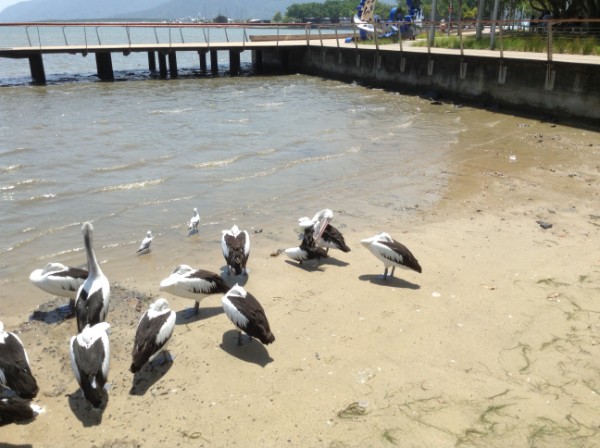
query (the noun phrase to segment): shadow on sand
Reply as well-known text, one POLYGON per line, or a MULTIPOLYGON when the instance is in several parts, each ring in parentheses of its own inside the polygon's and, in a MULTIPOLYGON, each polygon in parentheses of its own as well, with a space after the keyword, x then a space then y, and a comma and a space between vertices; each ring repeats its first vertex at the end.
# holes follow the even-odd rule
POLYGON ((85 399, 80 388, 77 391, 69 395, 68 399, 70 407, 73 413, 83 425, 85 427, 90 427, 100 425, 102 421, 103 414, 108 404, 108 394, 105 390, 102 404, 99 408, 95 408, 85 399))
POLYGON ((223 338, 220 347, 222 350, 235 357, 243 361, 256 364, 263 367, 274 361, 270 356, 265 346, 259 341, 252 338, 248 339, 248 335, 244 334, 241 347, 237 344, 238 338, 238 332, 235 330, 229 330, 223 334, 223 338))
POLYGON ((368 281, 376 285, 408 289, 416 290, 420 289, 420 285, 412 283, 400 278, 394 277, 389 277, 384 280, 382 275, 376 275, 368 274, 366 275, 362 275, 358 278, 363 281, 368 281))
POLYGON ((140 396, 145 395, 148 390, 170 370, 173 365, 173 359, 169 352, 167 355, 167 361, 163 363, 163 354, 159 354, 156 359, 142 367, 140 371, 134 374, 132 387, 129 392, 130 395, 135 395, 140 396))
POLYGON ((195 314, 194 308, 189 308, 182 310, 176 312, 176 325, 188 324, 206 319, 211 318, 220 314, 224 313, 222 306, 210 307, 204 307, 200 306, 198 314, 195 314))

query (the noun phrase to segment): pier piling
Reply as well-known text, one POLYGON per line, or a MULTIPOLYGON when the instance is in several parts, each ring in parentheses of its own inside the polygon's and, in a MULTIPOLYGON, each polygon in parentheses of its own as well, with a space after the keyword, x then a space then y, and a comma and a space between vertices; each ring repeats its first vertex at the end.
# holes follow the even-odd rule
POLYGON ((38 85, 46 85, 46 80, 42 56, 41 54, 36 54, 29 56, 29 62, 30 68, 33 84, 38 85))
POLYGON ((97 75, 101 81, 114 81, 114 76, 112 64, 112 58, 110 52, 98 52, 94 54, 96 57, 97 75))

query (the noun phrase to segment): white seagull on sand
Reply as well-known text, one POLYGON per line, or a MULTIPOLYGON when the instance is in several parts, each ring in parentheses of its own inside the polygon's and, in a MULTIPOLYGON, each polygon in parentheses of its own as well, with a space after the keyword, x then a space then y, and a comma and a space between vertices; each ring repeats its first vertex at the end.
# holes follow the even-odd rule
POLYGON ((170 309, 167 300, 163 298, 158 298, 142 316, 137 327, 132 355, 132 363, 129 370, 133 373, 139 372, 146 363, 151 362, 162 352, 163 354, 163 363, 167 361, 166 354, 167 345, 173 333, 176 320, 176 313, 170 309))
POLYGON ((25 399, 31 399, 35 397, 39 390, 36 380, 32 374, 28 357, 23 344, 19 338, 15 333, 4 331, 4 325, 0 321, 0 385, 9 388, 18 396, 25 399))
POLYGON ((268 344, 275 341, 275 337, 271 331, 270 326, 263 308, 254 296, 246 291, 242 286, 235 284, 222 298, 222 304, 226 315, 235 326, 238 332, 238 345, 241 345, 242 331, 251 337, 259 339, 264 344, 268 344))
POLYGON ((392 278, 396 267, 400 267, 410 269, 420 273, 422 272, 422 268, 417 260, 407 247, 392 238, 388 233, 382 232, 370 238, 361 240, 361 244, 367 248, 379 259, 384 263, 385 271, 384 269, 383 280, 387 279, 388 269, 390 266, 392 269, 390 275, 392 278))
POLYGON ((88 261, 89 275, 78 291, 75 303, 75 311, 78 330, 80 333, 87 324, 94 325, 105 320, 109 310, 110 292, 110 285, 108 280, 101 270, 96 258, 93 248, 93 227, 91 223, 87 222, 82 225, 82 230, 84 237, 84 243, 88 261))
POLYGON ((198 230, 198 226, 200 221, 200 216, 198 212, 197 208, 193 208, 194 213, 188 224, 188 228, 190 231, 190 233, 198 230))
POLYGON ((214 294, 227 292, 229 288, 218 274, 213 272, 201 269, 194 269, 187 265, 178 265, 169 276, 160 282, 160 289, 176 296, 195 300, 194 312, 198 315, 200 301, 206 296, 214 294))
POLYGON ((246 265, 250 252, 250 239, 247 231, 240 231, 237 225, 233 225, 231 229, 222 231, 222 251, 228 267, 228 273, 236 275, 247 274, 246 265))
POLYGON ((146 235, 144 239, 143 239, 139 248, 136 253, 140 253, 149 252, 150 250, 150 246, 152 242, 153 238, 152 233, 149 229, 146 235))
POLYGON ((82 390, 84 396, 93 407, 97 408, 101 406, 104 396, 104 387, 107 381, 110 361, 110 345, 107 331, 111 326, 106 322, 101 322, 92 326, 88 325, 76 336, 72 337, 70 343, 70 356, 72 369, 75 377, 82 390))

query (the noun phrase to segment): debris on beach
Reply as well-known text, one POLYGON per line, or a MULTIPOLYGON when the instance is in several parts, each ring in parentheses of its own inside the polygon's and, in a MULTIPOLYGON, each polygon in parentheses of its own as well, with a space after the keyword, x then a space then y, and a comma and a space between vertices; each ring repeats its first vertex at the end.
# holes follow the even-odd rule
POLYGON ((540 220, 535 221, 544 229, 549 229, 553 227, 553 224, 540 220))

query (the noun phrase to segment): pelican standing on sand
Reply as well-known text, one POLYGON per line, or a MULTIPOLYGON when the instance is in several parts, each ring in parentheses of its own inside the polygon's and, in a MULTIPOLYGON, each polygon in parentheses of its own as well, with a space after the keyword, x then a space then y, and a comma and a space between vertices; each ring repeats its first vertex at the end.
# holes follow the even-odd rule
POLYGON ((4 325, 0 321, 0 385, 9 388, 18 396, 25 399, 31 399, 35 397, 39 390, 36 380, 32 374, 28 357, 23 344, 19 338, 15 333, 4 331, 4 325))
POLYGON ((55 296, 66 297, 70 299, 69 306, 74 313, 74 305, 78 290, 88 277, 88 271, 80 268, 66 266, 57 262, 50 262, 42 269, 37 269, 31 272, 29 278, 32 283, 39 288, 55 296))
POLYGON ((13 423, 25 423, 34 419, 39 413, 43 412, 42 408, 34 404, 29 403, 29 401, 18 397, 11 397, 9 398, 4 398, 0 399, 0 426, 2 426, 13 423))
POLYGON ((82 390, 84 396, 91 405, 96 408, 100 407, 104 397, 104 387, 107 381, 110 362, 110 345, 107 331, 111 326, 106 322, 101 322, 92 326, 88 325, 76 336, 72 337, 70 343, 70 356, 72 369, 75 377, 82 390))
POLYGON ((388 268, 392 268, 390 275, 393 277, 395 268, 400 267, 413 270, 419 273, 423 271, 417 260, 407 247, 392 238, 388 233, 382 232, 370 238, 361 240, 361 244, 367 248, 379 259, 384 263, 385 270, 382 279, 387 280, 388 268))
POLYGON ((263 308, 254 296, 246 291, 243 287, 236 284, 222 297, 222 304, 226 315, 235 326, 238 333, 238 345, 242 345, 242 331, 251 337, 259 339, 264 344, 268 344, 275 341, 275 337, 271 331, 270 326, 263 308))
POLYGON ((201 269, 194 269, 187 265, 178 265, 169 276, 160 282, 160 289, 176 296, 195 300, 194 314, 198 314, 200 301, 204 298, 209 295, 220 293, 226 293, 229 289, 221 277, 216 273, 201 269))
POLYGON ((162 351, 163 355, 163 363, 167 361, 166 354, 166 348, 174 330, 176 319, 176 313, 170 309, 167 300, 163 298, 158 298, 143 315, 139 322, 136 332, 132 354, 132 363, 130 369, 132 373, 138 372, 148 362, 152 362, 162 351))
POLYGON ((110 285, 108 280, 101 270, 96 258, 93 248, 93 227, 91 223, 87 222, 82 225, 82 230, 84 238, 84 244, 87 256, 89 275, 78 291, 75 303, 75 310, 77 321, 78 332, 81 332, 86 325, 94 325, 105 320, 109 309, 110 293, 110 285))
POLYGON ((190 230, 190 235, 192 232, 196 232, 198 231, 198 227, 200 220, 200 216, 198 212, 197 208, 193 208, 194 213, 188 224, 188 230, 190 230))
POLYGON ((149 229, 146 235, 144 239, 143 239, 139 248, 137 251, 138 255, 140 253, 149 252, 150 250, 150 246, 152 242, 153 238, 152 233, 149 229))
POLYGON ((222 231, 222 251, 228 267, 228 272, 230 276, 232 272, 237 276, 243 274, 247 275, 246 265, 250 252, 250 239, 247 231, 240 231, 237 225, 233 225, 231 229, 222 231))

